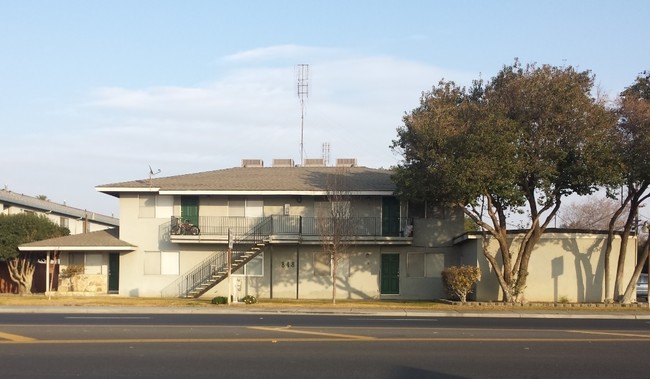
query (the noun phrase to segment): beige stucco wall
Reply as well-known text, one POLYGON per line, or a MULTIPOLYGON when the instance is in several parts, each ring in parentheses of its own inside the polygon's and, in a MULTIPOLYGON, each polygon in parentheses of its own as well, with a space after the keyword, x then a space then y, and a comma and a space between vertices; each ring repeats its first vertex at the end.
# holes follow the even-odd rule
POLYGON ((414 229, 421 232, 413 234, 413 246, 422 247, 452 246, 453 238, 457 237, 464 229, 464 218, 462 209, 457 208, 440 213, 438 217, 426 218, 417 218, 413 219, 414 229))
MULTIPOLYGON (((540 240, 532 253, 529 265, 529 274, 524 294, 524 301, 540 301, 557 302, 561 301, 578 302, 600 302, 604 300, 604 251, 606 239, 606 234, 568 233, 554 233, 546 233, 540 240)), ((459 253, 463 264, 478 264, 482 272, 482 280, 477 284, 476 300, 486 301, 501 300, 502 296, 495 274, 483 254, 480 240, 473 239, 461 243, 459 253)), ((629 281, 636 262, 636 239, 629 240, 625 263, 624 282, 629 281)), ((610 259, 611 265, 610 282, 613 289, 621 239, 617 237, 614 241, 610 259)), ((490 247, 491 251, 497 251, 496 241, 492 241, 490 247)), ((512 243, 515 248, 518 244, 519 238, 512 243)))
MULTIPOLYGON (((408 253, 424 253, 423 249, 416 249, 403 246, 351 246, 339 266, 337 281, 337 299, 402 299, 431 300, 445 297, 441 276, 442 267, 457 257, 449 250, 428 251, 427 256, 428 268, 426 277, 409 277, 407 273, 407 261, 408 253), (400 293, 395 295, 380 295, 381 263, 381 254, 400 254, 400 293)), ((249 294, 261 298, 290 299, 332 299, 332 281, 329 275, 318 275, 314 269, 314 258, 323 251, 319 245, 297 246, 281 246, 273 245, 264 252, 264 277, 249 277, 233 275, 231 293, 235 300, 249 294)), ((228 296, 228 281, 226 280, 207 293, 202 297, 228 296)))
MULTIPOLYGON (((439 270, 454 258, 449 241, 463 225, 462 214, 454 211, 444 215, 444 220, 437 219, 415 220, 414 246, 382 244, 368 244, 349 247, 348 261, 343 265, 348 272, 340 274, 337 283, 337 299, 387 298, 406 299, 432 299, 444 297, 439 270), (400 294, 386 296, 380 294, 381 254, 400 254, 400 294), (409 252, 424 253, 428 254, 427 262, 433 267, 426 277, 411 278, 407 274, 407 256, 409 252)), ((159 297, 163 289, 210 255, 217 251, 225 251, 225 244, 172 244, 160 234, 160 226, 170 222, 169 214, 180 214, 180 198, 176 196, 166 209, 158 209, 155 217, 145 218, 139 217, 139 199, 137 194, 122 193, 120 200, 120 238, 137 247, 134 251, 121 254, 120 265, 120 296, 159 297), (146 251, 160 251, 179 252, 180 275, 144 275, 145 255, 146 251)), ((331 298, 332 285, 330 276, 314 274, 314 255, 323 251, 320 245, 278 243, 267 246, 264 255, 264 276, 258 277, 232 275, 231 292, 236 299, 248 294, 263 298, 331 298)), ((289 204, 289 215, 314 216, 314 199, 310 197, 277 196, 264 198, 264 216, 284 214, 285 204, 289 204)), ((199 216, 228 216, 228 196, 207 196, 199 199, 199 216)), ((381 217, 381 197, 362 197, 352 205, 354 215, 381 217)), ((229 293, 227 279, 207 292, 203 297, 225 296, 229 293)))

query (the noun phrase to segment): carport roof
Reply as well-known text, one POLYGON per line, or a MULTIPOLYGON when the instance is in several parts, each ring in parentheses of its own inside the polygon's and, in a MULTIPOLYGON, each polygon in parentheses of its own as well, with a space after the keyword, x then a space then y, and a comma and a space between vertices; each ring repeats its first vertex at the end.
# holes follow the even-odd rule
POLYGON ((109 229, 60 237, 24 244, 19 246, 19 251, 99 251, 108 252, 133 251, 136 247, 118 238, 118 228, 109 229))

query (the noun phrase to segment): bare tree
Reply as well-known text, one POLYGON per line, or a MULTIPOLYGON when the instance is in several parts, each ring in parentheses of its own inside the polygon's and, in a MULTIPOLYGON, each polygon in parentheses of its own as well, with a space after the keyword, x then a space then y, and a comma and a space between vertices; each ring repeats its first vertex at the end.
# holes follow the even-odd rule
POLYGON ((31 289, 33 280, 33 276, 36 267, 37 257, 35 254, 28 253, 24 253, 6 261, 11 280, 15 282, 18 286, 18 293, 22 295, 31 293, 31 289))
POLYGON ((337 279, 339 268, 339 264, 346 256, 351 242, 350 238, 353 234, 354 222, 351 218, 350 189, 349 186, 349 171, 344 168, 336 168, 333 172, 326 177, 326 187, 327 189, 326 202, 321 202, 317 209, 317 225, 321 239, 321 245, 325 254, 328 255, 330 262, 330 273, 332 284, 332 304, 336 304, 336 297, 337 279))
MULTIPOLYGON (((592 197, 582 201, 569 204, 557 216, 561 222, 560 226, 563 228, 572 229, 603 230, 608 230, 610 221, 621 205, 621 201, 608 198, 596 198, 592 197)), ((622 230, 625 224, 625 220, 620 213, 614 220, 614 230, 622 230)))

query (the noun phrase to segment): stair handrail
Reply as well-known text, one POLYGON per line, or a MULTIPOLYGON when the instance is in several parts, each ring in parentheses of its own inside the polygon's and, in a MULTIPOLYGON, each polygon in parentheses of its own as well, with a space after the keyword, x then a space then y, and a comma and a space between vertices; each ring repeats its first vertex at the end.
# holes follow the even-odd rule
POLYGON ((186 295, 215 272, 227 265, 227 251, 217 251, 197 264, 185 273, 161 290, 161 297, 182 297, 186 295))
MULTIPOLYGON (((228 264, 227 251, 218 251, 202 261, 164 288, 161 292, 162 297, 182 297, 186 296, 193 290, 210 278, 217 272, 227 267, 228 264)), ((239 237, 235 236, 233 244, 250 243, 255 244, 264 242, 265 238, 268 238, 272 229, 272 217, 265 217, 262 221, 253 226, 247 233, 239 237)), ((236 259, 246 252, 238 250, 232 252, 233 259, 236 259)))
POLYGON ((250 243, 257 243, 264 242, 265 239, 269 237, 273 229, 273 220, 272 216, 262 218, 262 220, 249 229, 246 233, 240 236, 235 236, 233 244, 250 243))

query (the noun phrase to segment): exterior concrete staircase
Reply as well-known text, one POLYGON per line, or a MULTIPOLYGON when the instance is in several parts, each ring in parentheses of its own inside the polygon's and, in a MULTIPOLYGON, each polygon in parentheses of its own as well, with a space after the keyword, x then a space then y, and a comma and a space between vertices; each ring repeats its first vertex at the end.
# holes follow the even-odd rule
MULTIPOLYGON (((201 296, 228 277, 228 251, 217 251, 188 271, 161 291, 162 297, 173 297, 196 298, 201 296)), ((231 273, 239 269, 262 252, 269 240, 269 236, 273 218, 269 217, 251 228, 245 235, 232 239, 232 252, 231 273)))
MULTIPOLYGON (((198 298, 228 277, 228 251, 215 253, 216 259, 214 263, 210 262, 208 269, 211 273, 204 280, 200 281, 190 289, 187 292, 183 297, 192 298, 198 298), (216 261, 223 262, 221 265, 216 261)), ((232 251, 232 258, 231 273, 236 271, 241 268, 247 263, 263 251, 265 246, 264 241, 256 244, 246 251, 232 251)))

